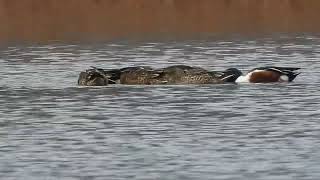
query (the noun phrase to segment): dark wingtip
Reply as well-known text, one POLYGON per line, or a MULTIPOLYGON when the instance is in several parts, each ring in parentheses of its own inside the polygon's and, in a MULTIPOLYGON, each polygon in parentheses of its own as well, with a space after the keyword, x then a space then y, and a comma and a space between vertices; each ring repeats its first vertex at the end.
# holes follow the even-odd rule
POLYGON ((299 73, 294 73, 288 76, 289 78, 289 82, 292 82, 300 73, 301 75, 300 71, 299 73))
POLYGON ((299 70, 302 68, 296 68, 298 67, 294 68, 290 68, 292 67, 288 68, 288 70, 294 71, 299 70))
POLYGON ((275 67, 278 68, 280 70, 294 71, 302 69, 299 67, 275 67))

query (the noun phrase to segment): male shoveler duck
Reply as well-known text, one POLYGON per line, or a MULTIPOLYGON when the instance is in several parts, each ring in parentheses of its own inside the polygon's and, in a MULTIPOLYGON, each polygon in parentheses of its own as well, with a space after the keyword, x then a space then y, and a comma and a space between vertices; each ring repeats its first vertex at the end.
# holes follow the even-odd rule
POLYGON ((78 81, 78 85, 91 86, 104 86, 110 84, 126 84, 135 85, 140 84, 147 85, 170 84, 168 85, 181 84, 212 84, 223 83, 227 78, 223 77, 224 73, 212 71, 208 71, 202 68, 182 65, 175 65, 164 68, 158 69, 153 69, 150 67, 129 67, 118 69, 105 70, 93 67, 85 72, 81 72, 78 81))
POLYGON ((262 83, 283 82, 291 82, 301 73, 297 72, 295 72, 301 68, 283 67, 267 66, 269 67, 261 67, 253 69, 250 71, 245 75, 243 75, 241 71, 235 68, 230 68, 225 71, 223 76, 224 76, 226 82, 245 83, 262 83))

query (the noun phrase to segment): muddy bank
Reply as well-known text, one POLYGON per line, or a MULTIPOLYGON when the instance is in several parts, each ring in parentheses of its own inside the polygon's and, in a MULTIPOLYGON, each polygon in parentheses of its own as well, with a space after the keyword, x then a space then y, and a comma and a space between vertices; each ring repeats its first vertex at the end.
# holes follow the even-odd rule
POLYGON ((0 0, 0 39, 2 42, 15 41, 36 41, 59 40, 84 40, 105 39, 127 37, 137 37, 142 38, 146 35, 167 35, 172 36, 198 34, 206 33, 210 34, 221 33, 255 33, 284 32, 320 32, 320 25, 317 20, 320 16, 320 0, 65 0, 0 0))

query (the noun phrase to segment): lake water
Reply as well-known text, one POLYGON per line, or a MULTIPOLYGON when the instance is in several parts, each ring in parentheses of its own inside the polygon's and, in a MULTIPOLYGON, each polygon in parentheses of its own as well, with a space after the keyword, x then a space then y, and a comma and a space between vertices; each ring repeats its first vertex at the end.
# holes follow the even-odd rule
POLYGON ((118 41, 101 43, 81 43, 77 44, 55 43, 43 45, 34 45, 2 46, 0 53, 0 177, 4 179, 165 179, 182 179, 186 180, 203 179, 261 179, 265 180, 281 179, 285 180, 298 179, 320 179, 320 37, 315 35, 293 35, 287 36, 210 38, 194 40, 140 41, 118 41), (203 67, 207 69, 222 70, 233 66, 245 71, 256 67, 269 65, 302 67, 301 73, 292 84, 199 85, 165 86, 140 86, 114 85, 106 87, 77 87, 78 73, 92 66, 104 68, 115 68, 139 65, 148 65, 154 67, 163 67, 175 64, 183 64, 203 67))

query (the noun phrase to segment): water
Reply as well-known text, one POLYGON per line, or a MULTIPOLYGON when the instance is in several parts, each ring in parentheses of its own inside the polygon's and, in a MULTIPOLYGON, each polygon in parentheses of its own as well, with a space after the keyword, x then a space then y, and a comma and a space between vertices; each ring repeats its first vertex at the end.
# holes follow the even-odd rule
POLYGON ((320 69, 320 37, 311 35, 296 36, 245 38, 238 37, 202 40, 156 41, 137 42, 130 41, 78 44, 53 43, 48 45, 27 45, 4 47, 0 50, 0 176, 4 179, 188 179, 285 179, 320 179, 320 87, 319 83, 320 69), (149 65, 155 67, 163 67, 175 64, 194 65, 219 71, 229 67, 237 67, 244 70, 267 65, 303 67, 302 74, 291 84, 213 85, 165 86, 136 86, 116 85, 98 88, 76 87, 78 73, 92 65, 105 68, 115 68, 136 65, 149 65))

